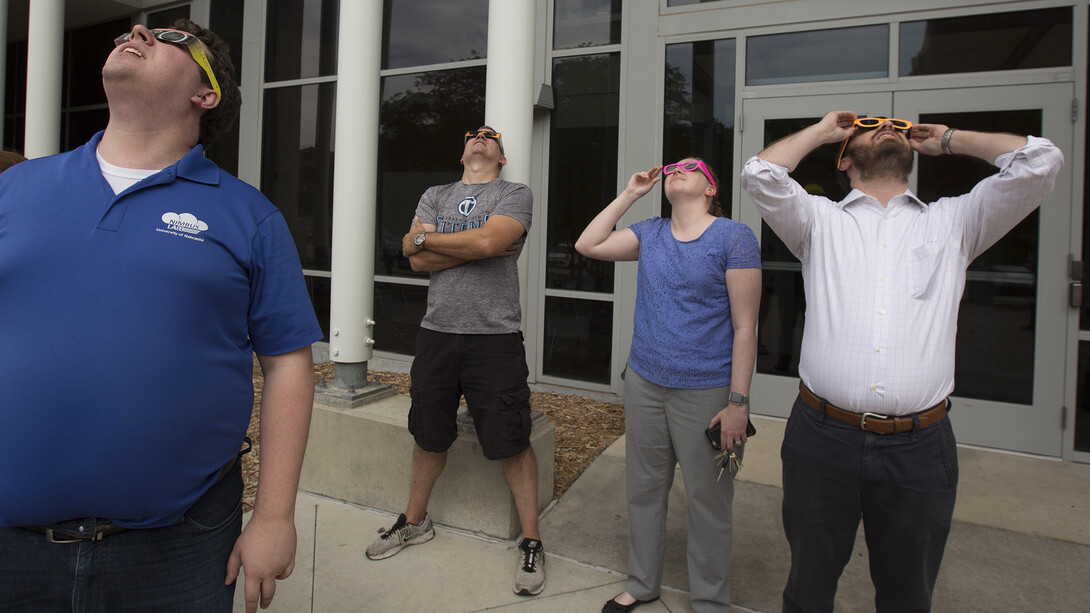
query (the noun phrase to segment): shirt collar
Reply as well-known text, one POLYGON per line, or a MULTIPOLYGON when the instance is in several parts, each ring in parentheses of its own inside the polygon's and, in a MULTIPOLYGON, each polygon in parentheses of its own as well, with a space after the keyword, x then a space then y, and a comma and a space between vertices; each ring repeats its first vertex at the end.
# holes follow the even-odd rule
MULTIPOLYGON (((853 188, 845 198, 837 204, 843 210, 848 204, 871 197, 869 195, 857 189, 853 188)), ((915 203, 924 209, 927 209, 927 205, 918 198, 910 189, 907 189, 900 195, 909 201, 915 203)))
MULTIPOLYGON (((203 146, 198 143, 181 159, 159 172, 166 172, 168 176, 175 176, 199 183, 214 185, 219 184, 219 167, 205 156, 203 146)), ((104 133, 104 129, 95 134, 85 146, 92 160, 96 160, 95 153, 104 133)))

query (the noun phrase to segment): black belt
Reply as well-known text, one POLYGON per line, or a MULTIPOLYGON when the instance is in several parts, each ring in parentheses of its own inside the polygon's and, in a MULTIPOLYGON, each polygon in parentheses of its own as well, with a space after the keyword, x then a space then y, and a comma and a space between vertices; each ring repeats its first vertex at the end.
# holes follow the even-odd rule
MULTIPOLYGON (((105 519, 93 518, 88 518, 81 520, 71 520, 51 525, 28 525, 21 528, 35 532, 45 534, 48 542, 61 544, 74 543, 84 541, 100 541, 106 537, 126 531, 128 528, 116 525, 105 519)), ((243 440, 245 447, 224 466, 218 474, 213 486, 222 481, 244 454, 250 452, 252 445, 251 438, 247 437, 243 440)), ((173 525, 181 523, 184 519, 184 513, 173 525)))

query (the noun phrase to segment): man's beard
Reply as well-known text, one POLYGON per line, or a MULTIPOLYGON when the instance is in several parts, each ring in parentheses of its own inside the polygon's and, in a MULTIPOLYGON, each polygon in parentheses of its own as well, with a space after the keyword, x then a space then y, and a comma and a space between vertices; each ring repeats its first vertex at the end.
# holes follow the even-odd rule
POLYGON ((865 181, 884 179, 906 180, 913 169, 914 159, 914 153, 908 145, 897 138, 874 141, 866 145, 860 144, 851 149, 848 155, 860 173, 860 178, 865 181))

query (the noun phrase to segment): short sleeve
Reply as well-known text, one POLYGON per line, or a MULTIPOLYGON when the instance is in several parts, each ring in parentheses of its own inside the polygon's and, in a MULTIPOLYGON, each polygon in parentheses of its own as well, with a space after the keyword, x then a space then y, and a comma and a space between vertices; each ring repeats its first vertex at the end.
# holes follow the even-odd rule
POLYGON ((524 227, 525 231, 528 233, 532 224, 533 196, 531 190, 525 185, 517 183, 507 183, 508 189, 494 210, 492 214, 507 216, 519 221, 524 227))
POLYGON ((728 251, 727 264, 727 269, 738 268, 761 268, 761 261, 760 246, 752 229, 747 225, 737 222, 733 224, 733 231, 730 236, 731 244, 728 251))
MULTIPOLYGON (((438 187, 430 187, 421 195, 416 208, 414 214, 422 223, 435 225, 438 213, 436 203, 435 192, 438 187)), ((411 227, 411 218, 407 223, 406 228, 411 227)))
POLYGON ((323 336, 307 291, 294 241, 281 212, 275 212, 259 224, 252 240, 252 263, 250 285, 250 305, 248 319, 248 330, 255 352, 260 355, 278 355, 299 349, 321 340, 323 336))

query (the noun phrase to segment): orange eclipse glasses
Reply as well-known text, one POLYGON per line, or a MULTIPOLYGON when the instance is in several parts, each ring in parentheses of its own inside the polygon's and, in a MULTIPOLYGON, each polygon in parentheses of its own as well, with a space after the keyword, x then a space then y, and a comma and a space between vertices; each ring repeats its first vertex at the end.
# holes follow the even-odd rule
MULTIPOLYGON (((887 122, 896 130, 905 132, 907 138, 913 125, 911 121, 900 119, 876 117, 862 117, 855 120, 852 125, 868 130, 876 128, 887 122)), ((843 143, 836 161, 835 168, 839 168, 839 164, 846 149, 846 146, 851 137, 849 136, 843 143)))

